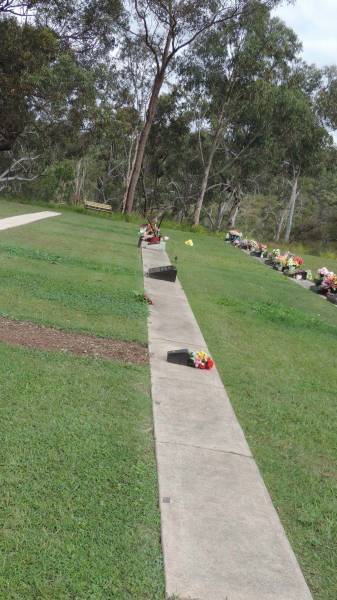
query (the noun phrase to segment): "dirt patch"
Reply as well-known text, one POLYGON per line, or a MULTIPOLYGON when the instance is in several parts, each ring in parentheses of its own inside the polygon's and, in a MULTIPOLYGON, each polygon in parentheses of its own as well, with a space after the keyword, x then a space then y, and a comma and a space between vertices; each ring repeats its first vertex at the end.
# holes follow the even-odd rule
POLYGON ((84 334, 68 332, 40 325, 30 322, 25 322, 12 320, 5 318, 0 318, 0 340, 15 346, 19 346, 43 350, 70 352, 71 353, 82 356, 103 357, 108 359, 139 364, 144 364, 148 363, 148 352, 146 348, 141 345, 136 343, 97 337, 84 334))

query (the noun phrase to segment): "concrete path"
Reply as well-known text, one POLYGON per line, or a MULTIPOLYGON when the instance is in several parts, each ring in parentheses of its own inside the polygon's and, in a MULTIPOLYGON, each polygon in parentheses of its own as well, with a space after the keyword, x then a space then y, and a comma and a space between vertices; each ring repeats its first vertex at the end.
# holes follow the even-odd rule
MULTIPOLYGON (((203 371, 167 363, 166 359, 167 351, 181 348, 208 349, 179 281, 174 284, 145 278, 145 290, 154 303, 150 308, 149 335, 153 406, 160 500, 162 535, 167 595, 182 600, 308 600, 312 598, 232 408, 217 370, 203 371)), ((165 251, 142 249, 145 273, 149 268, 170 264, 165 251)))
POLYGON ((26 214, 0 219, 0 231, 5 230, 27 224, 32 223, 44 219, 52 217, 59 216, 61 213, 50 211, 39 212, 26 214))

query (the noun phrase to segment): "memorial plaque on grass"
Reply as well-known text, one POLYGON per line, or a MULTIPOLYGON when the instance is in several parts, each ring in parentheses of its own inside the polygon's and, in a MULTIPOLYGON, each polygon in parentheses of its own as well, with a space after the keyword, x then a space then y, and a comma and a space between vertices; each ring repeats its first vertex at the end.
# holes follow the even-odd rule
POLYGON ((187 349, 179 349, 181 350, 169 351, 167 354, 167 361, 170 363, 188 366, 191 364, 190 355, 190 351, 187 349))
POLYGON ((157 279, 171 282, 175 282, 177 275, 177 270, 175 266, 169 265, 170 266, 165 266, 154 268, 150 268, 148 272, 148 276, 153 279, 157 279))

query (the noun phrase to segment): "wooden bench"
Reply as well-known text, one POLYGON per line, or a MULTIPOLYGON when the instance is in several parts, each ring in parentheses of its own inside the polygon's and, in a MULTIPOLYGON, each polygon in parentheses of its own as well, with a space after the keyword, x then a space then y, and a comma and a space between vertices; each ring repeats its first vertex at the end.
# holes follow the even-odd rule
POLYGON ((86 201, 84 205, 86 209, 99 211, 108 212, 112 212, 112 208, 111 205, 102 203, 92 202, 86 201))

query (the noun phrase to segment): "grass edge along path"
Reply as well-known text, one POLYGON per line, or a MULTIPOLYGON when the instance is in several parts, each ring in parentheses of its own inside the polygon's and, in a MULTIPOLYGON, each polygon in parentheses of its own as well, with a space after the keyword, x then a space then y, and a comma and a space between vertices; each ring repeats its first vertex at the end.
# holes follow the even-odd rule
POLYGON ((336 438, 335 423, 337 388, 337 328, 335 307, 237 250, 213 238, 193 235, 194 248, 185 246, 186 234, 169 230, 170 241, 168 248, 171 258, 177 257, 179 277, 229 395, 234 408, 296 554, 315 600, 335 600, 337 589, 337 574, 335 569, 336 545, 336 438))

